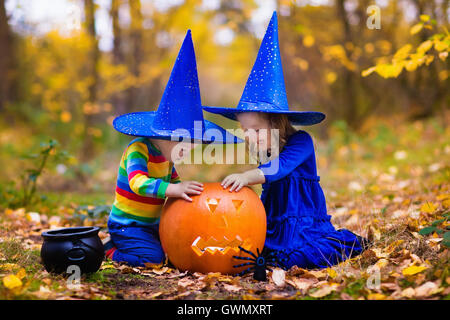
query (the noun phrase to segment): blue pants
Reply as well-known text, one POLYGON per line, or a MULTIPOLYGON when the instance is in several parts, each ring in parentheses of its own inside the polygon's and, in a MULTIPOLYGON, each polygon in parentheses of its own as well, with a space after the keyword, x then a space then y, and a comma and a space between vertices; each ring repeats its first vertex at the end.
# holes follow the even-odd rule
POLYGON ((113 260, 119 262, 126 262, 132 266, 145 266, 144 263, 162 263, 165 259, 165 255, 160 243, 159 234, 159 224, 148 226, 143 226, 133 223, 129 225, 125 225, 109 220, 108 225, 109 232, 113 243, 117 249, 112 256, 113 260))

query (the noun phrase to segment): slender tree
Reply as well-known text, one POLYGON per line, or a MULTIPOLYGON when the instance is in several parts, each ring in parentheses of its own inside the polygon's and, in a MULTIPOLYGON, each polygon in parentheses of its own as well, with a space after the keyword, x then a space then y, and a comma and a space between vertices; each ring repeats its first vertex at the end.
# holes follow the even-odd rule
MULTIPOLYGON (((110 13, 112 21, 113 33, 113 63, 116 65, 125 63, 123 51, 123 35, 122 30, 120 24, 119 13, 119 9, 121 4, 121 0, 111 0, 111 6, 110 13)), ((121 114, 125 113, 125 103, 124 94, 121 92, 117 92, 112 98, 112 103, 114 107, 116 114, 121 114)))
POLYGON ((13 55, 12 54, 13 47, 12 44, 12 37, 8 22, 8 18, 6 13, 5 4, 5 0, 0 0, 0 46, 1 50, 0 67, 0 111, 2 111, 9 97, 10 79, 9 73, 13 55))
MULTIPOLYGON (((139 77, 140 73, 139 69, 142 59, 142 47, 143 33, 142 29, 143 25, 143 18, 141 10, 141 0, 129 0, 129 10, 131 19, 130 30, 130 37, 132 49, 132 53, 129 62, 129 68, 131 72, 136 79, 139 77)), ((130 87, 127 91, 127 104, 129 108, 134 109, 136 105, 138 90, 137 85, 130 87)))
MULTIPOLYGON (((343 97, 342 101, 345 111, 344 117, 348 122, 350 126, 356 125, 357 121, 357 117, 356 84, 357 80, 355 75, 353 71, 345 68, 343 72, 343 77, 345 89, 342 93, 343 97)), ((353 36, 348 17, 347 12, 345 8, 345 0, 336 0, 336 4, 337 16, 341 22, 343 31, 343 46, 346 52, 347 56, 349 56, 349 52, 345 45, 347 43, 353 43, 353 36)))
MULTIPOLYGON (((89 49, 88 56, 89 56, 87 68, 87 77, 91 80, 88 89, 88 103, 92 105, 97 102, 97 90, 99 77, 98 66, 100 55, 95 25, 95 7, 94 0, 84 0, 85 29, 89 40, 89 49)), ((84 117, 84 123, 85 127, 84 134, 84 139, 81 158, 87 160, 93 156, 94 146, 92 138, 89 135, 89 130, 92 126, 94 121, 93 115, 89 112, 85 112, 84 117)))

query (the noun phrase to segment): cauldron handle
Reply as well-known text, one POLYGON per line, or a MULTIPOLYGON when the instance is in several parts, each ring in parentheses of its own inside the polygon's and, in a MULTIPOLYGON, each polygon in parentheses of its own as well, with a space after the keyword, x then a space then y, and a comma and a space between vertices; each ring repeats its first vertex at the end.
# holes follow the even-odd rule
POLYGON ((104 251, 102 250, 99 251, 98 249, 88 244, 80 239, 78 240, 84 245, 97 252, 97 253, 104 254, 104 251))
POLYGON ((86 256, 86 252, 84 248, 77 246, 78 247, 74 247, 66 251, 66 254, 69 260, 72 261, 80 261, 84 260, 86 256), (82 257, 79 257, 75 258, 70 256, 69 254, 71 251, 75 251, 76 250, 81 250, 83 253, 82 257))

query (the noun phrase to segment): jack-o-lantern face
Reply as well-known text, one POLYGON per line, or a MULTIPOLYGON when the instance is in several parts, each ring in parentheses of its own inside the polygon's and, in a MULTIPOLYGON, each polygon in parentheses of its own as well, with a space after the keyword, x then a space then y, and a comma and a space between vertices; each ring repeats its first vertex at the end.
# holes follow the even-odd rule
POLYGON ((243 268, 233 268, 233 265, 240 264, 241 260, 233 259, 233 255, 242 256, 248 256, 239 250, 239 246, 255 252, 257 248, 262 249, 264 245, 266 229, 266 216, 264 207, 261 201, 254 191, 247 187, 242 188, 239 192, 230 192, 218 183, 205 183, 203 192, 199 195, 191 197, 193 201, 189 202, 185 200, 171 198, 166 202, 161 216, 159 229, 162 246, 172 264, 182 270, 196 271, 205 273, 210 272, 217 272, 232 274, 243 270, 243 268))

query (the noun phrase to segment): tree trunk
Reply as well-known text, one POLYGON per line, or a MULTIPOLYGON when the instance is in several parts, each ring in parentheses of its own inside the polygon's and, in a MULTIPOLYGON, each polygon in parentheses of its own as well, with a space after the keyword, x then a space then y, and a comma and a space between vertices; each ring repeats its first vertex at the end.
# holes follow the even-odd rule
MULTIPOLYGON (((138 78, 140 74, 139 70, 142 59, 142 42, 143 38, 142 33, 142 25, 143 19, 141 9, 141 4, 140 0, 129 0, 129 10, 131 19, 130 30, 130 35, 132 47, 132 55, 129 64, 129 68, 131 72, 136 79, 138 78)), ((129 109, 130 107, 132 112, 136 106, 138 91, 137 85, 134 85, 127 90, 127 104, 129 109)))
MULTIPOLYGON (((113 35, 114 36, 113 43, 113 63, 116 65, 123 64, 125 63, 122 45, 122 32, 119 21, 119 9, 121 0, 112 0, 110 14, 112 19, 113 35)), ((126 106, 123 92, 118 92, 113 95, 112 99, 112 103, 116 114, 122 114, 126 112, 126 106)))
MULTIPOLYGON (((99 78, 98 71, 98 64, 100 55, 95 27, 95 5, 93 0, 84 0, 85 27, 89 40, 90 45, 88 54, 89 56, 87 68, 87 75, 91 80, 88 90, 88 99, 87 103, 95 104, 97 100, 97 87, 99 78)), ((94 153, 94 146, 92 138, 89 134, 89 130, 94 124, 93 115, 88 113, 84 115, 84 126, 85 124, 83 147, 81 157, 83 160, 87 160, 91 159, 94 153)))
POLYGON ((12 37, 10 29, 8 23, 8 18, 6 13, 5 4, 5 0, 0 0, 0 46, 1 50, 0 67, 0 112, 3 110, 6 103, 9 99, 10 77, 9 73, 12 61, 12 37))
MULTIPOLYGON (((348 124, 352 127, 356 127, 358 122, 357 119, 357 112, 358 114, 356 99, 356 83, 355 74, 350 70, 345 67, 343 73, 343 80, 344 87, 342 91, 343 93, 343 99, 341 99, 342 103, 341 107, 345 110, 343 114, 348 124)), ((336 0, 336 4, 337 16, 340 20, 342 24, 344 37, 343 40, 343 46, 347 56, 349 56, 349 53, 345 45, 348 41, 349 42, 353 43, 352 35, 350 26, 345 8, 345 0, 336 0)))

